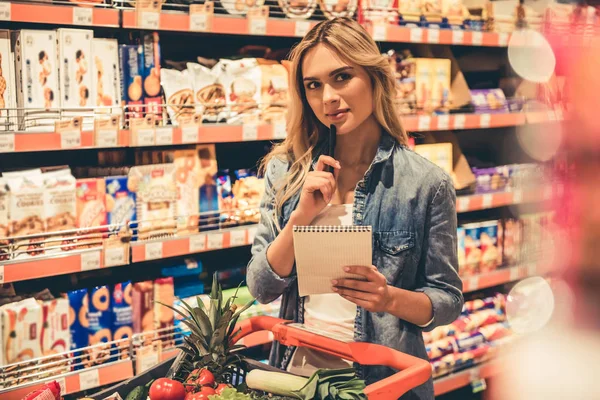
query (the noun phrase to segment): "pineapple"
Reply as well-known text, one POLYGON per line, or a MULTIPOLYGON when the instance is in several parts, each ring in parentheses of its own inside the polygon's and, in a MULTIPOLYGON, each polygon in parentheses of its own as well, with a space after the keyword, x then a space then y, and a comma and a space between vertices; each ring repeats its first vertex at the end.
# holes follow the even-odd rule
POLYGON ((252 305, 253 300, 239 309, 233 303, 236 296, 231 297, 224 304, 222 294, 222 289, 217 279, 218 274, 214 273, 210 298, 209 310, 206 309, 200 297, 197 297, 197 306, 193 307, 182 301, 185 312, 165 304, 161 304, 172 309, 184 318, 183 323, 191 329, 191 334, 184 338, 185 342, 179 355, 175 360, 166 377, 184 382, 194 370, 206 368, 213 374, 217 382, 230 381, 232 370, 240 366, 241 358, 234 352, 244 346, 231 344, 239 331, 234 332, 237 321, 240 315, 252 305))

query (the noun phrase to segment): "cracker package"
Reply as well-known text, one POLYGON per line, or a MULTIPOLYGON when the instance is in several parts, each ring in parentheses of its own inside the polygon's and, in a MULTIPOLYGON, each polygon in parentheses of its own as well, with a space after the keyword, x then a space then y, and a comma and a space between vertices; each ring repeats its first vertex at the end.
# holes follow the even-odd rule
MULTIPOLYGON (((70 169, 65 169, 42 174, 44 181, 44 219, 47 232, 53 232, 76 229, 77 225, 76 192, 76 180, 71 174, 70 169)), ((54 245, 59 245, 60 241, 54 245)))
POLYGON ((2 320, 2 365, 6 365, 10 364, 23 362, 43 356, 41 345, 41 333, 43 322, 43 314, 41 305, 34 298, 29 298, 18 302, 8 304, 0 308, 0 313, 2 320))
MULTIPOLYGON (((104 39, 94 38, 92 41, 93 61, 92 66, 92 76, 94 80, 93 89, 94 89, 93 96, 94 105, 105 107, 119 107, 121 99, 120 72, 118 44, 117 39, 104 39)), ((99 110, 102 111, 109 111, 116 112, 116 110, 99 110)))
POLYGON ((145 112, 155 115, 156 120, 162 120, 162 101, 160 75, 160 49, 158 37, 158 32, 143 35, 143 54, 142 75, 144 99, 145 108, 145 112))
POLYGON ((202 65, 195 63, 187 63, 187 68, 192 85, 194 96, 194 102, 197 104, 196 111, 202 113, 202 120, 206 122, 223 122, 227 119, 226 100, 226 95, 224 87, 218 80, 217 74, 212 70, 202 65))
POLYGON ((105 182, 103 178, 77 179, 76 186, 77 208, 77 226, 81 228, 85 228, 102 226, 107 224, 106 203, 105 205, 106 191, 105 182))
POLYGON ((264 183, 264 179, 258 178, 254 172, 243 169, 235 171, 236 180, 232 188, 232 193, 235 200, 236 218, 240 223, 258 223, 260 219, 259 205, 265 190, 264 183))
MULTIPOLYGON (((59 298, 53 300, 42 302, 43 315, 42 338, 42 352, 44 356, 48 356, 52 355, 65 353, 69 351, 71 347, 70 338, 69 315, 70 311, 69 301, 65 298, 59 298)), ((68 366, 64 369, 60 368, 65 372, 68 372, 68 366)), ((60 357, 65 358, 65 354, 60 357)))
POLYGON ((128 176, 117 176, 115 177, 109 177, 105 178, 106 184, 106 206, 108 219, 108 223, 112 232, 127 231, 129 223, 136 220, 136 197, 134 192, 130 191, 127 185, 128 180, 128 176))
POLYGON ((200 182, 199 177, 200 162, 196 150, 179 150, 174 152, 174 160, 177 191, 177 228, 179 233, 191 233, 198 232, 199 192, 199 186, 200 182))
POLYGON ((188 70, 179 71, 172 69, 166 69, 162 68, 160 72, 161 83, 164 90, 167 106, 167 111, 172 124, 177 126, 178 120, 181 116, 192 115, 196 112, 194 106, 194 92, 192 89, 188 70))
MULTIPOLYGON (((165 304, 173 307, 175 299, 174 288, 174 279, 170 277, 156 279, 154 282, 154 330, 163 329, 165 336, 169 334, 168 328, 172 328, 174 325, 174 311, 171 309, 162 305, 165 304)), ((167 348, 172 346, 172 341, 166 341, 162 341, 163 347, 167 348)))
POLYGON ((176 229, 177 203, 177 189, 175 175, 175 166, 171 164, 158 164, 154 165, 138 166, 131 168, 128 178, 128 186, 130 190, 136 193, 138 228, 138 239, 145 239, 174 234, 176 229))
POLYGON ((126 106, 125 113, 125 118, 140 118, 144 116, 143 97, 143 84, 142 80, 143 66, 143 48, 139 45, 119 45, 120 72, 122 104, 126 106))
MULTIPOLYGON (((89 334, 88 336, 89 322, 88 318, 89 302, 88 293, 87 289, 79 289, 68 293, 69 311, 70 349, 75 350, 87 347, 89 344, 89 334)), ((74 364, 75 370, 83 369, 87 362, 88 352, 84 353, 79 351, 75 351, 72 356, 77 359, 74 364)))
POLYGON ((113 318, 112 311, 110 307, 111 299, 109 287, 105 285, 89 289, 89 305, 88 318, 89 326, 88 330, 89 346, 95 346, 88 349, 89 361, 90 366, 98 365, 110 361, 110 344, 105 346, 96 346, 103 343, 107 343, 112 341, 112 332, 111 327, 113 318))
POLYGON ((154 329, 154 285, 152 281, 146 281, 142 282, 137 282, 132 285, 133 331, 135 333, 140 333, 150 331, 154 329))
POLYGON ((69 29, 61 28, 57 30, 58 38, 59 63, 60 78, 59 78, 61 98, 60 104, 61 108, 66 108, 89 107, 95 105, 92 98, 93 88, 93 83, 91 66, 92 58, 92 44, 93 30, 69 29))
POLYGON ((60 107, 60 96, 57 57, 56 32, 44 30, 21 30, 13 32, 13 46, 15 54, 17 76, 17 105, 19 109, 19 117, 25 119, 23 128, 27 130, 46 131, 54 131, 54 122, 58 116, 57 112, 39 113, 40 110, 60 107))
POLYGON ((129 350, 130 340, 133 333, 132 284, 129 280, 125 282, 116 284, 112 287, 111 294, 112 326, 111 325, 112 340, 116 342, 113 346, 113 354, 118 355, 119 359, 126 359, 129 355, 129 350))
POLYGON ((10 31, 6 30, 0 30, 0 131, 13 131, 17 129, 16 122, 16 110, 8 110, 17 108, 16 99, 16 78, 14 74, 14 70, 13 57, 11 49, 10 35, 10 31))
POLYGON ((216 158, 215 144, 209 144, 207 145, 197 145, 196 150, 199 161, 199 170, 198 174, 199 184, 199 203, 200 219, 199 224, 201 230, 205 230, 218 229, 220 216, 219 207, 219 198, 217 186, 216 176, 218 169, 216 158))
POLYGON ((287 106, 289 97, 289 73, 283 65, 276 62, 268 62, 265 60, 260 63, 261 75, 261 116, 264 121, 268 123, 285 123, 287 106))
POLYGON ((222 59, 213 68, 219 76, 218 81, 224 86, 226 93, 226 98, 230 113, 228 123, 234 123, 243 122, 245 117, 258 114, 258 106, 261 101, 261 91, 262 77, 261 70, 256 59, 252 58, 246 58, 238 60, 230 60, 222 59))

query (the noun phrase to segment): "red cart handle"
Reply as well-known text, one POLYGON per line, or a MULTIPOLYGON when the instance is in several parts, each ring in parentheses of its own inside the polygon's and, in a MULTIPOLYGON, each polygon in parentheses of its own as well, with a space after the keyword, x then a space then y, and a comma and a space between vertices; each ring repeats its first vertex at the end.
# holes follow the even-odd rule
POLYGON ((266 316, 248 318, 237 325, 236 330, 241 330, 235 339, 237 341, 251 333, 262 330, 272 331, 276 340, 285 345, 307 347, 345 359, 357 362, 362 365, 381 365, 390 367, 400 371, 391 376, 366 387, 364 392, 370 400, 386 400, 399 398, 408 391, 426 382, 431 377, 431 366, 427 361, 398 351, 391 348, 376 344, 360 342, 353 342, 347 343, 306 331, 287 325, 290 321, 266 316))

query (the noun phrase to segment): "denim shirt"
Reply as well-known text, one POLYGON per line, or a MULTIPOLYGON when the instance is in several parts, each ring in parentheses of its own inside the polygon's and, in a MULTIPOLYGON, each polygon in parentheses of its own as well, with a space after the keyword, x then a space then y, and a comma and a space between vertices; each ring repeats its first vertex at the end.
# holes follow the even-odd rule
MULTIPOLYGON (((354 191, 353 224, 371 226, 373 231, 372 262, 392 286, 426 294, 433 305, 433 321, 424 329, 385 312, 371 313, 358 306, 355 324, 355 340, 380 344, 423 359, 428 359, 421 331, 452 323, 459 315, 463 307, 462 282, 458 275, 456 195, 450 177, 434 164, 398 143, 388 133, 383 133, 377 152, 363 179, 359 181, 354 191)), ((274 213, 275 187, 285 179, 289 166, 288 161, 273 159, 267 166, 265 177, 266 190, 261 203, 261 220, 253 242, 252 257, 247 270, 247 283, 251 294, 261 303, 269 303, 282 295, 280 318, 303 323, 303 298, 299 299, 295 268, 289 277, 282 278, 273 271, 266 257, 267 249, 277 235, 274 213)), ((384 366, 356 366, 358 374, 369 384, 390 376, 395 370, 384 366)), ((274 342, 269 363, 285 369, 294 349, 274 342)), ((408 392, 402 399, 434 399, 433 384, 431 378, 428 382, 408 392)), ((298 203, 300 192, 285 203, 278 221, 282 230, 298 203)), ((314 159, 315 163, 325 146, 321 145, 317 149, 314 159)))

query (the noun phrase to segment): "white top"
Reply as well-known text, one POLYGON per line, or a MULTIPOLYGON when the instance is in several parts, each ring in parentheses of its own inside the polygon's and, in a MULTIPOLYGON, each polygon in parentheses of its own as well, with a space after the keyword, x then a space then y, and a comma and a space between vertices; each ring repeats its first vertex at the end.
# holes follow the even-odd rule
MULTIPOLYGON (((304 304, 304 325, 314 327, 341 338, 353 341, 354 333, 354 325, 358 306, 335 293, 306 296, 304 304)), ((352 362, 304 347, 298 347, 290 360, 287 370, 292 373, 304 376, 309 376, 318 368, 347 368, 352 362)), ((340 205, 328 205, 315 219, 311 225, 335 226, 347 226, 352 225, 352 218, 353 204, 342 204, 340 205)))

